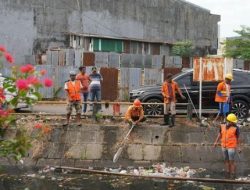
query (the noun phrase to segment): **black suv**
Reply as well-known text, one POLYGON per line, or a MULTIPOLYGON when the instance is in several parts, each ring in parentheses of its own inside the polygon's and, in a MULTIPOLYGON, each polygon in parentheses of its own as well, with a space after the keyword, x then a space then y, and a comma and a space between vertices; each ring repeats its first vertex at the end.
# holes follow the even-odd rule
MULTIPOLYGON (((238 117, 243 118, 247 117, 249 113, 250 101, 250 71, 248 71, 237 69, 233 69, 233 79, 231 88, 231 92, 233 100, 233 104, 231 109, 238 117)), ((188 98, 186 92, 184 88, 184 84, 185 84, 193 102, 198 109, 199 101, 199 82, 193 82, 193 69, 188 69, 178 74, 173 77, 173 80, 178 83, 183 93, 187 98, 186 100, 182 100, 177 94, 177 103, 187 103, 188 98)), ((143 102, 147 102, 152 103, 154 102, 159 103, 163 103, 163 98, 161 92, 161 85, 155 86, 147 86, 137 89, 130 91, 130 99, 131 103, 134 99, 139 98, 143 102)), ((218 103, 214 102, 216 90, 218 82, 203 82, 202 87, 202 105, 203 113, 206 113, 206 110, 218 109, 218 103)), ((159 115, 163 114, 163 105, 156 105, 150 104, 148 105, 144 105, 145 114, 150 115, 159 115)), ((177 110, 185 108, 177 105, 177 110)))

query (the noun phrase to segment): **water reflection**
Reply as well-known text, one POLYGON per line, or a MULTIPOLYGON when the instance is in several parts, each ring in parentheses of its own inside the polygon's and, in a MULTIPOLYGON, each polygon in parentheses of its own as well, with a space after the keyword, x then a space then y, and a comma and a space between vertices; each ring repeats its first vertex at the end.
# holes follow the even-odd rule
POLYGON ((193 190, 229 190, 233 189, 238 190, 245 190, 250 189, 250 185, 241 185, 205 183, 200 183, 177 181, 155 180, 127 177, 122 177, 101 175, 79 174, 58 174, 54 173, 52 176, 52 174, 44 176, 36 174, 32 176, 22 175, 17 176, 11 175, 2 175, 0 179, 0 190, 152 190, 193 190))

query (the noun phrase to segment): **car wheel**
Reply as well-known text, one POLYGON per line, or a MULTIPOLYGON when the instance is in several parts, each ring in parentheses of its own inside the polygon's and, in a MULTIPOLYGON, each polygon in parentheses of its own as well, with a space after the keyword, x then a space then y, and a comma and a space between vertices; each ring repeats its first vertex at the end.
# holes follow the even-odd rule
MULTIPOLYGON (((145 116, 146 115, 162 115, 163 113, 163 105, 154 104, 150 104, 148 105, 144 104, 143 108, 144 107, 145 116)), ((146 102, 147 103, 162 103, 162 101, 158 99, 151 99, 146 102)))
POLYGON ((242 100, 235 100, 233 103, 233 105, 231 111, 239 118, 246 118, 248 116, 249 112, 249 105, 247 104, 248 103, 242 100))

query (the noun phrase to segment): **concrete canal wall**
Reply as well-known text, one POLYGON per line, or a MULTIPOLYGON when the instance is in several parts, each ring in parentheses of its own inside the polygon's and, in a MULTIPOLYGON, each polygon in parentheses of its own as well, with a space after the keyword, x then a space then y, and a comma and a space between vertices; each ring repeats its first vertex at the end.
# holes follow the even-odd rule
MULTIPOLYGON (((147 166, 159 162, 165 162, 170 165, 174 166, 187 165, 196 168, 200 167, 215 170, 220 170, 224 168, 222 154, 220 148, 213 148, 213 143, 219 130, 215 128, 187 127, 181 124, 174 128, 170 128, 158 125, 146 125, 135 128, 131 134, 128 145, 124 150, 120 158, 116 164, 112 163, 113 156, 119 147, 120 143, 129 129, 127 125, 121 126, 101 123, 99 124, 85 124, 81 127, 71 126, 66 131, 60 126, 54 126, 51 134, 46 141, 42 142, 44 148, 40 147, 40 151, 37 151, 38 147, 34 145, 33 149, 25 160, 25 164, 29 166, 33 166, 60 165, 78 167, 107 167, 128 166, 134 165, 141 166, 147 166), (34 159, 31 158, 35 151, 39 154, 34 159)), ((250 169, 250 128, 241 128, 242 148, 242 153, 235 156, 239 166, 238 170, 243 171, 250 169)))

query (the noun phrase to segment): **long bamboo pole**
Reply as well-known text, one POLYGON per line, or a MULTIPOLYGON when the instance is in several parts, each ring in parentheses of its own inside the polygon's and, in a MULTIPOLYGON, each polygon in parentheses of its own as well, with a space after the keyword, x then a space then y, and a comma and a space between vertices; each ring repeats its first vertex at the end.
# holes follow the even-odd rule
POLYGON ((56 166, 55 169, 58 170, 71 170, 80 172, 85 173, 99 174, 106 175, 112 175, 124 177, 128 177, 148 179, 163 179, 168 180, 187 181, 201 182, 212 183, 221 183, 238 184, 250 184, 250 181, 245 181, 226 179, 222 179, 204 178, 193 178, 175 177, 157 176, 136 175, 130 174, 125 174, 115 173, 103 171, 86 169, 82 168, 69 167, 63 166, 56 166))

